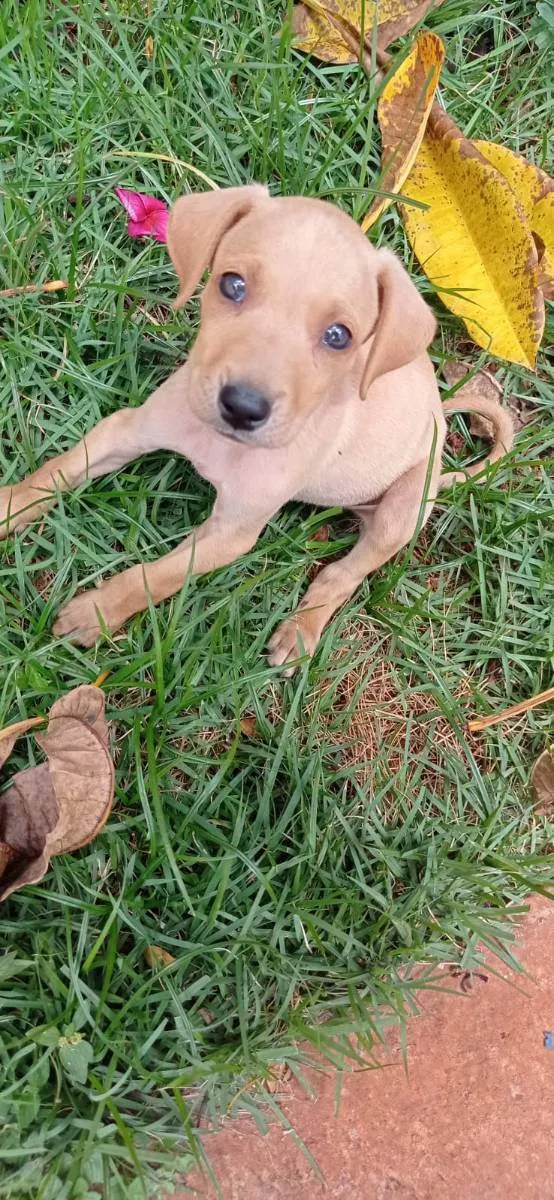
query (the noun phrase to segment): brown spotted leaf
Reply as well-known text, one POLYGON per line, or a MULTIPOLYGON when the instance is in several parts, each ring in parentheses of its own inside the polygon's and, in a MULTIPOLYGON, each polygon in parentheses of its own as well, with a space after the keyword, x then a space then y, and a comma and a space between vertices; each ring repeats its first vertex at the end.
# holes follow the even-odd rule
POLYGON ((403 189, 404 194, 419 206, 401 205, 402 219, 412 248, 443 303, 463 320, 474 341, 497 357, 533 368, 544 328, 545 315, 544 300, 539 281, 538 255, 527 216, 506 179, 478 150, 435 102, 413 167, 403 189))
MULTIPOLYGON (((392 194, 399 192, 411 169, 424 136, 444 60, 444 45, 435 33, 425 32, 419 35, 410 52, 384 86, 378 105, 378 118, 381 131, 382 149, 382 171, 378 189, 392 194)), ((393 201, 393 195, 378 196, 374 200, 362 224, 362 231, 366 231, 393 201)))
POLYGON ((325 62, 344 64, 358 62, 362 42, 367 51, 371 49, 375 27, 377 49, 382 53, 394 41, 405 34, 423 19, 429 10, 438 6, 443 0, 306 0, 293 8, 292 27, 297 48, 325 62))
MULTIPOLYGON (((97 688, 85 685, 69 693, 54 704, 50 712, 48 729, 36 738, 48 757, 48 762, 16 774, 7 790, 0 795, 0 901, 26 884, 39 881, 45 874, 52 856, 74 850, 87 843, 100 831, 111 809, 113 798, 114 770, 108 747, 108 728, 104 714, 105 698, 97 688)), ((9 727, 0 738, 0 746, 12 748, 17 735, 43 720, 37 718, 9 727)))
POLYGON ((554 179, 549 176, 540 168, 506 146, 479 140, 473 143, 478 150, 506 179, 516 196, 529 222, 536 242, 539 255, 539 268, 541 284, 546 298, 553 298, 554 292, 554 179))

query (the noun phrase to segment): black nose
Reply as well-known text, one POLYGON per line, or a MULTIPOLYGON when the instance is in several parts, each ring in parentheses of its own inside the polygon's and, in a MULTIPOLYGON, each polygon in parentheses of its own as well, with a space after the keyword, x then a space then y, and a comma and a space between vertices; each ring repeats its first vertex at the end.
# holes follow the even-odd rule
POLYGON ((266 421, 269 415, 271 407, 270 401, 260 392, 244 384, 238 383, 223 385, 219 397, 219 408, 224 420, 235 429, 250 430, 256 428, 266 421))

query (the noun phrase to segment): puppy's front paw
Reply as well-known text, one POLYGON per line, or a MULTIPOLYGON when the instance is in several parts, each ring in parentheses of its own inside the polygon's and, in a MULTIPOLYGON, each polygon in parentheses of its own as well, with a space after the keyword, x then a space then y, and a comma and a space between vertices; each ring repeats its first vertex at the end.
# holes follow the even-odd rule
POLYGON ((100 606, 100 594, 99 589, 93 589, 76 597, 63 607, 53 627, 54 635, 58 637, 66 637, 70 640, 84 646, 91 647, 100 636, 103 627, 110 627, 108 618, 100 606))
POLYGON ((270 640, 268 647, 268 658, 271 666, 285 666, 284 676, 289 677, 293 675, 299 664, 297 660, 312 656, 317 646, 319 639, 319 632, 315 631, 310 621, 310 614, 299 611, 294 615, 281 623, 270 640), (293 665, 287 666, 288 662, 293 665))

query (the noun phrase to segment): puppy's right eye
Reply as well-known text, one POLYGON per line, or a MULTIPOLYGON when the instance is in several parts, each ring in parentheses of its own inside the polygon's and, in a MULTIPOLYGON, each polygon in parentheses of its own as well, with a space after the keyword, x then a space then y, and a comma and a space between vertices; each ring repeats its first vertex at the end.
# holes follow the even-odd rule
POLYGON ((228 299, 235 303, 241 303, 244 299, 246 295, 246 285, 245 281, 239 274, 232 272, 226 272, 221 277, 219 283, 219 288, 222 295, 228 299))

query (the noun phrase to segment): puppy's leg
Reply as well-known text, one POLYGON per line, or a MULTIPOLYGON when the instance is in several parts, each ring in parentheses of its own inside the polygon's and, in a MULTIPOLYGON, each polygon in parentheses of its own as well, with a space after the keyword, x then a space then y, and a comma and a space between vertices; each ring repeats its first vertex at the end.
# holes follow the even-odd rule
MULTIPOLYGON (((360 538, 349 554, 321 570, 309 587, 296 613, 279 626, 269 644, 269 660, 272 665, 281 665, 307 654, 311 656, 315 650, 324 628, 338 608, 350 598, 366 576, 384 563, 409 542, 416 528, 425 486, 428 464, 427 459, 408 471, 393 484, 377 504, 354 509, 362 523, 360 538)), ((438 461, 434 469, 430 487, 430 497, 435 496, 439 466, 438 461)), ((423 520, 428 519, 434 502, 431 498, 427 502, 423 520)), ((287 668, 286 674, 292 674, 295 667, 287 668)))
POLYGON ((23 527, 48 510, 55 501, 57 492, 71 489, 85 480, 116 470, 145 452, 161 447, 159 426, 151 419, 145 420, 145 408, 120 410, 100 422, 73 448, 47 462, 21 483, 0 489, 0 539, 23 527))
POLYGON ((189 574, 197 575, 211 571, 228 564, 250 549, 255 543, 268 518, 267 514, 256 522, 254 517, 248 522, 237 522, 219 512, 217 502, 211 517, 172 552, 156 561, 135 566, 121 573, 94 589, 74 598, 62 610, 54 628, 54 634, 67 637, 83 645, 92 645, 99 635, 103 626, 112 631, 116 630, 132 616, 148 606, 148 595, 156 605, 180 590, 189 574))

